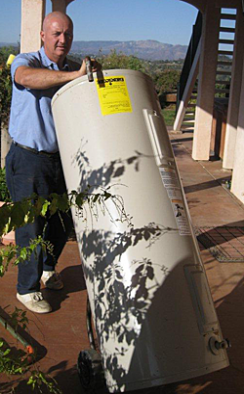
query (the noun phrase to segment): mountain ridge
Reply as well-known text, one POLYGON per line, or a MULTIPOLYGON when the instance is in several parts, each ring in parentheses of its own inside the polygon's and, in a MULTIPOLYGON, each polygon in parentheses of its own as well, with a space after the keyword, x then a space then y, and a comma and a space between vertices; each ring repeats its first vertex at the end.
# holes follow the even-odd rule
MULTIPOLYGON (((186 45, 161 43, 160 41, 150 39, 146 40, 131 40, 127 41, 109 40, 103 40, 83 41, 79 40, 73 42, 70 53, 77 54, 81 56, 90 55, 97 56, 108 55, 111 51, 116 50, 117 54, 121 52, 128 56, 132 55, 144 60, 150 61, 165 60, 173 61, 175 60, 184 59, 188 48, 186 45)), ((0 42, 0 47, 7 46, 12 46, 17 48, 17 43, 10 43, 0 42)))
POLYGON ((117 53, 122 52, 126 55, 132 55, 145 60, 175 60, 184 59, 188 48, 186 45, 177 45, 162 43, 156 40, 120 41, 74 41, 71 49, 71 53, 78 53, 82 55, 92 55, 96 56, 100 55, 108 55, 112 50, 116 50, 117 53))

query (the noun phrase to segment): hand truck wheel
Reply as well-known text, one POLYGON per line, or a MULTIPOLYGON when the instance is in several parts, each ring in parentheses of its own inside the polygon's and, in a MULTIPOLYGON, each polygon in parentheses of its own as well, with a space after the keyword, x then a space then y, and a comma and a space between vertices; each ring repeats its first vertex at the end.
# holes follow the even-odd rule
POLYGON ((91 349, 81 351, 78 357, 77 367, 80 380, 82 387, 86 393, 106 393, 106 388, 105 381, 101 362, 101 358, 99 354, 95 349, 91 349))

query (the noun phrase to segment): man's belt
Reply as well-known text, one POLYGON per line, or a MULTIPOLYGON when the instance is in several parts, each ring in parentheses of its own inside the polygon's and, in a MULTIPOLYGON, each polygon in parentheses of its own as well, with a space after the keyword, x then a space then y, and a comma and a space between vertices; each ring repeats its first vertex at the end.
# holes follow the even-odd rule
POLYGON ((31 152, 37 155, 41 155, 49 157, 59 157, 59 153, 58 151, 53 153, 54 152, 39 151, 35 149, 18 143, 14 141, 13 142, 14 145, 31 152))

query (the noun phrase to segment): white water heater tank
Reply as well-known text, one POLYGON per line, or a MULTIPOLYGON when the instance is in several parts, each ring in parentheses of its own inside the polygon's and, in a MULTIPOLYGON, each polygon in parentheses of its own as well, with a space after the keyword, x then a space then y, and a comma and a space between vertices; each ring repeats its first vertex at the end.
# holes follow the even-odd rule
POLYGON ((184 380, 216 371, 229 365, 223 338, 193 230, 175 160, 153 83, 149 77, 138 71, 124 70, 109 70, 94 78, 94 82, 88 82, 86 75, 70 83, 59 90, 53 99, 52 106, 60 151, 68 192, 76 191, 93 194, 80 211, 74 208, 72 212, 93 316, 98 338, 107 387, 110 392, 130 391, 184 380))

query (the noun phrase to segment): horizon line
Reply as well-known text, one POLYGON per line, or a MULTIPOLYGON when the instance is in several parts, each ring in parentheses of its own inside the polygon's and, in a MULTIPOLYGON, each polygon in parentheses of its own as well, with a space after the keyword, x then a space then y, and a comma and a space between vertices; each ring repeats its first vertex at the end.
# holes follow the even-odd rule
MULTIPOLYGON (((110 39, 104 40, 99 40, 92 39, 94 40, 88 40, 77 39, 73 40, 72 44, 75 42, 81 41, 82 42, 134 42, 147 41, 151 41, 158 42, 162 44, 170 45, 175 46, 187 46, 190 44, 173 44, 159 41, 159 40, 154 39, 150 39, 128 40, 108 40, 110 39)), ((4 44, 13 45, 18 45, 20 41, 16 40, 18 41, 12 42, 14 41, 8 42, 10 41, 0 41, 0 45, 4 44)))

